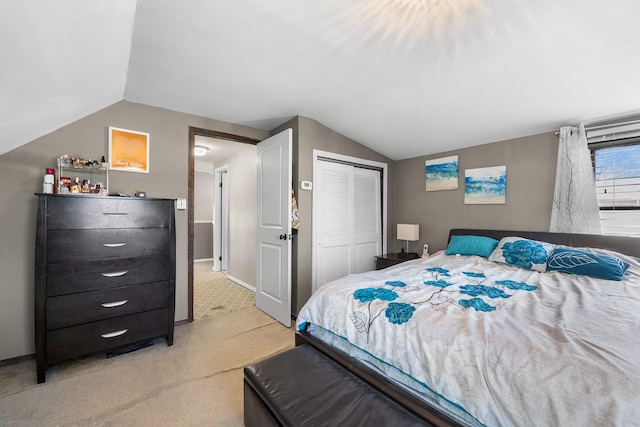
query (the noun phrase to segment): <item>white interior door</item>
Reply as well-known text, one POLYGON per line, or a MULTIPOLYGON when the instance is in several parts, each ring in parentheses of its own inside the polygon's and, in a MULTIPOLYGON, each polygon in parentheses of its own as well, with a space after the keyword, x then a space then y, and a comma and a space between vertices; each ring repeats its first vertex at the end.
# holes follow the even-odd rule
POLYGON ((291 161, 292 145, 292 130, 288 129, 257 144, 257 249, 256 306, 263 311, 289 328, 291 322, 291 195, 292 173, 291 161))
POLYGON ((220 226, 221 244, 220 257, 221 265, 220 267, 222 271, 227 271, 228 265, 228 224, 229 212, 228 208, 229 203, 228 182, 228 169, 221 172, 220 188, 221 198, 219 202, 221 214, 221 222, 220 226))
POLYGON ((214 260, 213 271, 227 271, 228 245, 228 207, 229 203, 228 194, 228 165, 223 166, 215 169, 214 210, 214 260))
POLYGON ((381 188, 380 171, 354 167, 354 192, 353 196, 354 212, 354 232, 352 249, 354 262, 354 268, 350 273, 357 273, 375 270, 376 256, 382 254, 382 225, 381 188))
POLYGON ((349 274, 375 270, 375 256, 382 253, 382 199, 380 171, 356 167, 346 164, 323 161, 315 163, 316 199, 318 204, 314 211, 315 245, 315 283, 316 287, 349 274))
POLYGON ((314 220, 317 225, 316 264, 316 283, 320 285, 349 274, 352 270, 351 244, 353 240, 353 233, 354 213, 352 200, 353 190, 353 167, 347 165, 322 161, 317 164, 319 176, 315 190, 319 196, 319 203, 316 210, 317 216, 314 220))

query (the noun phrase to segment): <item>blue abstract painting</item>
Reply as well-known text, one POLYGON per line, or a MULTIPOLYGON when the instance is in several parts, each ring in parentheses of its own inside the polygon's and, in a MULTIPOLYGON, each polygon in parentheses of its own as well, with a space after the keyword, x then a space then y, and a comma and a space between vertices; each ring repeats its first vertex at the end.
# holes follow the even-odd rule
POLYGON ((506 166, 497 166, 491 167, 465 170, 465 195, 464 204, 506 204, 506 166))
POLYGON ((425 171, 426 183, 425 187, 426 191, 433 191, 457 189, 458 187, 458 156, 451 156, 449 157, 434 159, 425 161, 425 171))

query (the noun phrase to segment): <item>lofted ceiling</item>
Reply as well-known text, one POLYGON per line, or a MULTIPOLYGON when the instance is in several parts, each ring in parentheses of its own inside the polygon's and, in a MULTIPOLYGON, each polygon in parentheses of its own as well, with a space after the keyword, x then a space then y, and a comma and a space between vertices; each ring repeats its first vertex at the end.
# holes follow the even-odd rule
POLYGON ((596 1, 592 0, 266 0, 0 0, 0 155, 122 99, 268 130, 299 114, 309 117, 395 160, 549 131, 564 125, 640 112, 639 0, 596 1))

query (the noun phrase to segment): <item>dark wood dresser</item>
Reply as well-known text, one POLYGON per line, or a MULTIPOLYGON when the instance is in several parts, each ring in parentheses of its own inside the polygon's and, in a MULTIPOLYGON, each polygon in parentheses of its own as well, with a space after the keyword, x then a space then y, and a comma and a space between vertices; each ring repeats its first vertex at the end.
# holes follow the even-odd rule
POLYGON ((113 197, 38 194, 38 206, 35 263, 35 329, 37 376, 38 383, 44 382, 46 368, 53 364, 87 354, 109 352, 165 336, 169 345, 173 344, 175 301, 175 230, 174 201, 169 199, 146 199, 113 197))

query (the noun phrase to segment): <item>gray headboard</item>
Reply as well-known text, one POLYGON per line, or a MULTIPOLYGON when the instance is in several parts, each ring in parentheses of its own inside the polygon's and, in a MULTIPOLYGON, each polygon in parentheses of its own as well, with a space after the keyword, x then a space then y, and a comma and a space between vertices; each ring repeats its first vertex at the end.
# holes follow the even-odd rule
POLYGON ((500 241, 501 237, 516 236, 541 241, 575 247, 588 247, 612 250, 621 253, 640 258, 640 238, 630 237, 587 234, 554 233, 548 232, 518 231, 500 230, 464 229, 450 229, 449 238, 453 235, 475 235, 491 237, 500 241))

